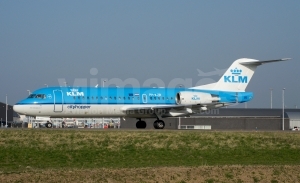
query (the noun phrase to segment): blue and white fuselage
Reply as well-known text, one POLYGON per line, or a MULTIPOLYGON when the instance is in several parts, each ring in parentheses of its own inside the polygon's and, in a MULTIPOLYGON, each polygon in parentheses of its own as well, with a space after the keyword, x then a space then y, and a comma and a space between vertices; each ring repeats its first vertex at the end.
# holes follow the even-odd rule
POLYGON ((14 105, 14 110, 19 113, 31 116, 44 117, 89 117, 130 117, 140 119, 137 123, 137 128, 145 128, 146 124, 141 118, 157 118, 153 126, 158 129, 162 129, 165 125, 161 118, 181 116, 187 116, 204 111, 229 105, 235 103, 241 103, 250 101, 253 97, 253 92, 244 92, 257 66, 265 63, 289 60, 284 59, 261 61, 250 59, 240 59, 235 61, 219 80, 218 82, 191 88, 107 88, 85 87, 49 87, 36 90, 27 98, 20 101, 14 105))
POLYGON ((192 89, 172 88, 106 88, 84 87, 50 87, 48 88, 43 88, 35 91, 27 98, 19 102, 14 106, 14 110, 20 113, 33 116, 66 117, 134 117, 139 118, 152 117, 156 117, 154 110, 162 109, 166 110, 161 115, 161 117, 166 117, 186 115, 192 113, 180 112, 181 108, 190 108, 196 113, 201 107, 206 106, 215 108, 215 105, 221 104, 220 107, 227 103, 237 103, 247 102, 252 99, 253 95, 251 92, 237 92, 209 91, 192 89), (178 93, 191 94, 190 99, 187 103, 183 103, 186 99, 179 98, 178 93), (179 109, 179 113, 167 113, 172 109, 179 109), (208 96, 208 101, 206 101, 206 96, 202 97, 203 93, 208 96))

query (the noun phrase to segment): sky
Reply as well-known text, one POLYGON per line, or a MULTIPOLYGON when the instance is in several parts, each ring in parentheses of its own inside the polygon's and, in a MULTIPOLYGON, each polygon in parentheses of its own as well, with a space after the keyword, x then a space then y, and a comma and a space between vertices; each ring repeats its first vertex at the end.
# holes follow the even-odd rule
MULTIPOLYGON (((28 95, 28 90, 32 91, 47 86, 61 86, 66 82, 70 86, 83 85, 87 86, 100 85, 106 80, 105 86, 113 87, 128 81, 135 81, 135 85, 142 86, 170 86, 183 84, 184 88, 219 80, 220 76, 216 75, 203 77, 198 75, 198 69, 204 72, 227 69, 233 61, 242 58, 251 58, 261 60, 266 60, 284 58, 294 58, 289 61, 263 65, 258 67, 246 90, 254 93, 254 99, 247 104, 247 108, 270 108, 270 87, 273 94, 273 108, 282 108, 282 89, 285 88, 285 105, 289 108, 300 107, 300 60, 300 1, 292 0, 284 1, 276 0, 254 1, 195 1, 179 1, 175 0, 153 1, 138 0, 84 1, 69 0, 61 1, 18 1, 2 0, 0 4, 0 64, 1 68, 0 77, 0 101, 4 102, 7 94, 9 104, 14 104, 28 95)), ((244 107, 243 103, 236 107, 244 107)))

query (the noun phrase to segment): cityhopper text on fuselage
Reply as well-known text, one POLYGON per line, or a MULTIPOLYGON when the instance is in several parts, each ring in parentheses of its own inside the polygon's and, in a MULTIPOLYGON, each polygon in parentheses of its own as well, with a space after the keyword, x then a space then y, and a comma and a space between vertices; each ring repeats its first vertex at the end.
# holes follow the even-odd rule
MULTIPOLYGON (((166 126, 162 118, 188 116, 205 111, 237 103, 249 102, 253 97, 253 93, 244 91, 251 79, 257 66, 267 63, 290 60, 288 58, 262 61, 245 58, 235 60, 223 75, 218 82, 190 88, 108 88, 86 87, 50 87, 38 89, 26 98, 15 104, 13 108, 18 113, 39 118, 47 118, 70 117, 74 118, 117 117, 129 117, 139 119, 136 123, 136 128, 146 128, 146 122, 141 119, 148 118, 155 118, 153 125, 155 129, 162 129, 166 126)), ((51 120, 45 126, 52 127, 51 120)))

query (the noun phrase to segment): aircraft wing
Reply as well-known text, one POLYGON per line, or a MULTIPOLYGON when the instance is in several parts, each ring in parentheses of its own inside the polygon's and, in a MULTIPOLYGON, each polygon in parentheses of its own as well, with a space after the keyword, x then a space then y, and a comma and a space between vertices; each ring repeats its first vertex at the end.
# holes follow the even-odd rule
POLYGON ((138 106, 126 107, 122 108, 123 111, 136 110, 144 110, 165 109, 179 108, 183 108, 188 106, 192 106, 190 105, 154 105, 156 106, 152 105, 147 106, 139 105, 138 106))
POLYGON ((197 108, 205 106, 208 107, 214 107, 216 105, 221 104, 225 104, 223 103, 216 102, 214 103, 201 104, 189 105, 175 105, 177 104, 169 105, 146 105, 148 106, 142 105, 138 105, 130 107, 123 107, 122 109, 123 111, 132 110, 140 110, 157 109, 172 109, 177 108, 175 109, 182 108, 197 108))
POLYGON ((147 105, 148 106, 139 105, 130 107, 126 107, 122 108, 122 111, 125 112, 135 113, 137 114, 141 111, 146 110, 157 111, 159 114, 159 111, 163 110, 166 112, 162 117, 182 116, 188 116, 192 114, 198 113, 202 110, 206 110, 226 106, 229 104, 221 103, 208 103, 210 104, 206 104, 196 105, 198 104, 192 105, 147 105))

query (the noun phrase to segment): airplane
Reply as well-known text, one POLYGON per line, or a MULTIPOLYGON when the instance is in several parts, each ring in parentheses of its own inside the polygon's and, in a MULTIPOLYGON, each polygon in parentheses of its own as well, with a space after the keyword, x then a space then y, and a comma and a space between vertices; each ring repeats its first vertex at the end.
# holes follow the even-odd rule
POLYGON ((198 73, 198 76, 204 77, 205 76, 210 76, 219 75, 219 76, 223 75, 226 70, 227 69, 219 69, 215 68, 214 67, 215 71, 206 72, 206 73, 199 69, 197 69, 198 73))
POLYGON ((249 102, 253 97, 253 93, 245 91, 258 65, 269 63, 289 60, 289 58, 262 61, 246 58, 242 58, 233 62, 218 82, 189 88, 126 88, 70 87, 48 87, 39 89, 35 91, 26 98, 16 103, 12 108, 18 113, 33 116, 40 119, 43 118, 49 119, 45 127, 51 128, 52 124, 49 118, 66 118, 71 117, 75 118, 116 117, 137 118, 136 127, 142 129, 146 128, 146 122, 141 119, 148 118, 156 118, 153 124, 155 129, 162 129, 166 126, 162 118, 188 116, 205 111, 230 105, 237 103, 249 102))

